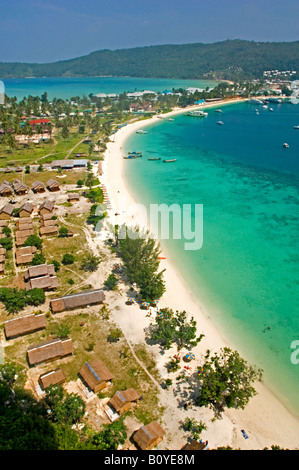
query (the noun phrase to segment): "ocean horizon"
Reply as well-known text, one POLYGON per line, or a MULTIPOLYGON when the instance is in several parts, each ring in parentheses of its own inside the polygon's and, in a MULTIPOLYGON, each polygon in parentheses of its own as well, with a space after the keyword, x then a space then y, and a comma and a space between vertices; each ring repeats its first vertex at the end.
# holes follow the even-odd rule
POLYGON ((84 93, 87 97, 91 93, 95 94, 102 93, 108 94, 112 93, 119 94, 127 92, 150 90, 156 92, 163 92, 167 90, 192 87, 203 89, 207 87, 214 88, 220 82, 213 80, 195 80, 161 79, 157 79, 138 77, 76 77, 72 78, 68 77, 37 78, 33 77, 18 79, 3 79, 6 94, 10 97, 15 97, 19 100, 26 96, 40 96, 46 91, 48 95, 48 99, 52 100, 54 98, 69 99, 76 96, 82 97, 84 93))
POLYGON ((204 313, 224 335, 228 342, 251 363, 262 369, 264 383, 292 413, 299 417, 299 406, 297 396, 299 385, 298 365, 291 363, 292 342, 299 339, 298 303, 299 285, 298 280, 299 178, 299 132, 293 128, 299 124, 299 108, 292 104, 272 104, 267 108, 259 107, 259 114, 255 113, 257 106, 247 102, 223 106, 221 116, 214 108, 208 109, 208 116, 204 118, 185 116, 183 112, 169 120, 162 119, 145 127, 147 134, 131 134, 125 142, 124 151, 142 151, 143 158, 125 161, 124 176, 137 201, 147 207, 151 204, 192 204, 203 204, 203 247, 197 251, 184 251, 184 240, 161 240, 162 247, 196 297, 204 313), (164 164, 163 159, 178 159, 174 164, 164 164), (162 158, 158 161, 148 161, 147 158, 162 158), (285 142, 289 143, 289 149, 282 147, 285 142), (220 118, 224 124, 218 125, 220 118))

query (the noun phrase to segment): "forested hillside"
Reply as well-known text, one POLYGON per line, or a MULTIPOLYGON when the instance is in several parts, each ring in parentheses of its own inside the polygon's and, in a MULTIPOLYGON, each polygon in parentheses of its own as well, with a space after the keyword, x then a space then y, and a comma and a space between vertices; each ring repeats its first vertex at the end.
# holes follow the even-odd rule
POLYGON ((160 78, 195 79, 200 78, 237 79, 261 78, 264 70, 299 70, 299 42, 263 43, 239 40, 230 40, 222 42, 207 44, 165 45, 116 50, 100 50, 78 58, 46 64, 0 63, 0 78, 42 77, 109 76, 122 76, 160 78))

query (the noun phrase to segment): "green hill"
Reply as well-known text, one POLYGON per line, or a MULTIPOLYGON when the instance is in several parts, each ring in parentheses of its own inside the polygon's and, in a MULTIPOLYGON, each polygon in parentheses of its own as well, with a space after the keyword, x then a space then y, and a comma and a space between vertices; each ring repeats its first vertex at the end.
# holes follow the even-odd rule
POLYGON ((100 50, 78 58, 51 63, 37 64, 15 63, 0 63, 0 78, 46 77, 123 76, 157 78, 195 79, 208 77, 222 79, 233 79, 260 78, 264 70, 299 70, 299 41, 293 42, 265 43, 240 40, 227 40, 227 41, 210 44, 161 45, 117 50, 100 50))

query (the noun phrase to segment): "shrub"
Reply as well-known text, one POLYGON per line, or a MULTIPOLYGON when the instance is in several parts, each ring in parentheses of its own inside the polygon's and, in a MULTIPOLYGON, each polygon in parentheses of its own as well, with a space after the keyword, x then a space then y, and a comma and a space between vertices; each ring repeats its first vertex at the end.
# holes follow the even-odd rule
POLYGON ((62 264, 65 265, 70 265, 74 263, 75 259, 75 257, 71 254, 66 253, 66 255, 65 253, 62 259, 62 264))

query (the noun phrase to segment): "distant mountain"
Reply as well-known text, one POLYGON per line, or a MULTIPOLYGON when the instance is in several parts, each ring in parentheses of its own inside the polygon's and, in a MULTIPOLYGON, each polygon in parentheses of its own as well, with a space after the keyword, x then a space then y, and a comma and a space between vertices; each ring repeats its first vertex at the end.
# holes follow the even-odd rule
POLYGON ((80 77, 103 76, 121 76, 159 78, 194 79, 203 78, 232 79, 260 78, 264 70, 294 70, 299 71, 299 41, 289 42, 266 43, 241 40, 227 40, 227 41, 208 44, 163 45, 114 50, 100 50, 78 58, 50 63, 37 64, 17 63, 0 63, 0 78, 49 77, 80 77))

